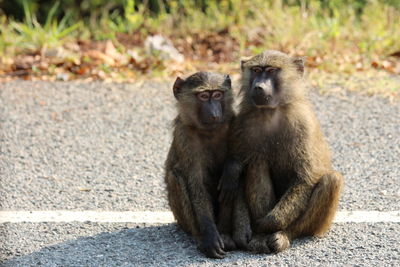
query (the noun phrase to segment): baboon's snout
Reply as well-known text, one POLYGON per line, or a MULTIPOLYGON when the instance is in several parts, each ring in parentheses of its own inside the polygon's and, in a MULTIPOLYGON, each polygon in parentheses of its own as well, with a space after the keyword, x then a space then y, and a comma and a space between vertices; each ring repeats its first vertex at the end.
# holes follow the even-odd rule
POLYGON ((258 105, 262 106, 267 105, 272 101, 273 97, 273 88, 272 84, 270 80, 266 80, 264 81, 258 82, 254 84, 253 97, 253 101, 254 101, 256 105, 258 105))

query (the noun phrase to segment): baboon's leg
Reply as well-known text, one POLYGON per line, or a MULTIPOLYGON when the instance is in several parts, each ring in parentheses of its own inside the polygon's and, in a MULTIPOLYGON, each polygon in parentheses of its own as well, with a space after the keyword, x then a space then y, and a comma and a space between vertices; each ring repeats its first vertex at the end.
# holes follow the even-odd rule
POLYGON ((200 235, 197 223, 195 219, 194 214, 186 186, 184 182, 180 176, 176 175, 172 172, 167 172, 167 178, 168 196, 169 204, 179 226, 186 232, 196 237, 200 235))
POLYGON ((236 249, 236 246, 232 238, 232 226, 234 207, 235 206, 233 202, 229 202, 231 203, 225 203, 224 205, 220 205, 218 217, 218 220, 217 227, 221 237, 223 239, 225 251, 226 250, 228 251, 236 249))
POLYGON ((232 235, 235 245, 241 249, 248 250, 248 244, 250 241, 252 235, 251 222, 249 210, 246 201, 244 189, 243 185, 241 185, 234 205, 233 214, 233 230, 232 235))
POLYGON ((262 233, 258 229, 257 220, 263 217, 271 211, 276 203, 276 199, 271 178, 269 172, 267 164, 261 161, 261 162, 254 161, 249 164, 246 172, 245 189, 245 193, 248 206, 250 213, 252 224, 254 231, 262 233))
POLYGON ((324 234, 330 227, 337 209, 341 190, 343 185, 343 178, 341 174, 337 172, 332 172, 321 177, 312 194, 307 209, 303 215, 291 225, 289 226, 287 230, 290 234, 291 239, 301 236, 307 236, 311 235, 320 236, 324 234))
POLYGON ((220 206, 218 210, 218 216, 217 224, 219 232, 225 234, 230 234, 232 231, 232 218, 234 206, 234 202, 230 202, 220 206))
POLYGON ((251 219, 252 228, 254 232, 251 240, 248 245, 249 250, 256 253, 269 253, 270 251, 268 245, 268 235, 262 232, 257 222, 260 219, 270 212, 276 203, 276 199, 271 178, 269 173, 268 166, 262 162, 251 162, 247 169, 245 191, 246 189, 246 197, 251 219))
POLYGON ((300 217, 306 210, 309 204, 310 199, 313 191, 316 185, 310 185, 305 182, 301 181, 296 183, 289 188, 279 200, 270 212, 263 217, 257 221, 260 233, 273 233, 287 229, 290 225, 300 217))
POLYGON ((269 245, 272 252, 279 252, 290 246, 290 241, 297 237, 306 236, 319 236, 325 233, 329 228, 333 220, 338 205, 340 193, 343 185, 343 178, 341 174, 337 172, 332 172, 321 177, 320 181, 316 185, 313 191, 305 212, 285 230, 274 233, 270 238, 269 245))

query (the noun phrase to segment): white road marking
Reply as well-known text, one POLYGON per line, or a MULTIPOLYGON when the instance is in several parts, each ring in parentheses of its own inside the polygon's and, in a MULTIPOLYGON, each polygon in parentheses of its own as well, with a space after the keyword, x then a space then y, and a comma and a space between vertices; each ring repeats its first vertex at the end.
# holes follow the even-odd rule
POLYGON ((368 223, 391 222, 400 222, 400 211, 388 211, 384 212, 376 211, 364 211, 361 210, 357 211, 339 211, 336 215, 334 222, 337 223, 345 223, 349 222, 360 223, 368 223))
POLYGON ((56 211, 0 211, 0 223, 10 222, 14 223, 19 222, 85 222, 116 223, 121 222, 144 223, 170 223, 174 221, 172 213, 168 211, 158 211, 154 212, 150 211, 137 212, 129 211, 124 211, 120 212, 116 211, 76 211, 58 210, 56 211))
MULTIPOLYGON (((82 211, 77 211, 58 210, 54 211, 0 211, 0 223, 13 223, 30 222, 34 223, 47 222, 54 222, 58 223, 65 222, 87 222, 110 223, 171 223, 175 221, 171 212, 167 211, 82 211)), ((384 212, 376 211, 339 211, 336 216, 334 222, 337 223, 363 223, 400 222, 400 211, 388 211, 384 212)))

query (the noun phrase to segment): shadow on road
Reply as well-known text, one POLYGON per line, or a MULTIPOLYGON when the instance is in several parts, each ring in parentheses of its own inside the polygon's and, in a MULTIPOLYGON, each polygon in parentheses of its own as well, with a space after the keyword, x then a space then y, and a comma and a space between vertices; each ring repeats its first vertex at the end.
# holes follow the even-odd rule
POLYGON ((87 237, 82 237, 55 245, 46 247, 40 250, 25 256, 17 257, 4 262, 2 266, 126 266, 141 265, 145 266, 154 265, 163 265, 167 263, 173 265, 177 265, 204 259, 197 250, 195 242, 181 231, 176 225, 172 224, 171 225, 155 226, 140 228, 125 229, 117 232, 105 233, 87 237))
MULTIPOLYGON (((194 240, 185 234, 174 224, 168 225, 126 229, 117 232, 103 233, 96 235, 87 237, 83 237, 46 247, 40 250, 27 255, 13 258, 2 263, 2 266, 166 266, 180 266, 190 264, 213 263, 217 264, 222 263, 226 264, 239 259, 247 259, 259 256, 243 252, 235 252, 229 253, 225 259, 219 260, 207 259, 198 251, 194 240)), ((268 257, 271 255, 262 255, 262 257, 268 257)))

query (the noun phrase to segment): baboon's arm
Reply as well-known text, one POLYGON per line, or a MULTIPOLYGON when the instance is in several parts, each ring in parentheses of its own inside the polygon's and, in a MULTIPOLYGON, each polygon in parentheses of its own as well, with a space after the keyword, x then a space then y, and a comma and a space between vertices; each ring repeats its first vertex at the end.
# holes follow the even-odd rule
POLYGON ((195 214, 199 227, 200 232, 202 235, 206 234, 210 231, 216 230, 214 217, 211 197, 207 191, 202 183, 199 182, 203 180, 198 174, 192 174, 192 177, 190 179, 191 183, 188 183, 188 187, 189 193, 195 214))
POLYGON ((243 164, 238 160, 233 157, 229 157, 225 162, 223 172, 218 188, 220 192, 219 195, 219 203, 228 203, 234 200, 238 193, 239 189, 239 183, 241 174, 243 170, 243 164))
MULTIPOLYGON (((211 196, 207 191, 203 182, 208 178, 202 176, 206 172, 202 170, 198 164, 194 164, 189 173, 189 175, 185 181, 186 187, 188 191, 191 205, 194 212, 194 217, 199 230, 200 236, 198 236, 200 243, 200 248, 207 256, 215 258, 222 258, 225 254, 223 241, 219 235, 215 221, 212 200, 211 196)), ((176 169, 174 173, 180 173, 176 169)))
POLYGON ((207 227, 203 224, 213 224, 215 227, 215 223, 213 211, 212 200, 203 183, 205 179, 203 176, 203 171, 199 170, 200 169, 195 166, 194 165, 188 176, 185 180, 178 169, 174 169, 175 175, 179 176, 183 181, 184 179, 185 186, 188 192, 190 201, 195 214, 195 218, 199 228, 201 235, 205 234, 209 229, 209 227, 207 227))
POLYGON ((265 216, 261 218, 258 222, 258 224, 263 231, 268 232, 275 232, 281 230, 283 230, 294 221, 306 210, 311 194, 312 194, 313 186, 309 184, 304 181, 300 181, 289 188, 272 210, 265 216))

